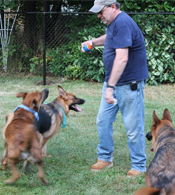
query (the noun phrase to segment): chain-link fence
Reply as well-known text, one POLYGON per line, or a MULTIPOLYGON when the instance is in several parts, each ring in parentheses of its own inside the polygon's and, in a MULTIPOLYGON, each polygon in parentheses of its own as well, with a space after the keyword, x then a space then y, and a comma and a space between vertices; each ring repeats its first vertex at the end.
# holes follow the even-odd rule
MULTIPOLYGON (((43 79, 41 83, 43 84, 47 84, 47 77, 59 75, 63 75, 58 71, 63 72, 64 67, 60 68, 60 60, 62 64, 62 60, 66 64, 72 63, 71 57, 66 56, 63 50, 70 49, 77 49, 81 54, 81 42, 91 38, 91 36, 95 37, 99 36, 101 32, 105 32, 105 27, 94 14, 86 13, 18 13, 12 30, 7 28, 8 21, 12 27, 15 17, 16 13, 7 13, 1 12, 0 31, 1 35, 0 52, 0 73, 1 77, 6 78, 4 75, 8 75, 18 77, 32 76, 34 75, 39 76, 43 79), (51 66, 54 60, 53 57, 55 55, 59 55, 57 62, 58 66, 57 71, 51 66), (7 37, 4 37, 5 33, 9 36, 12 31, 9 42, 3 49, 2 45, 6 42, 7 37), (92 28, 94 27, 98 28, 95 30, 92 28), (57 53, 53 52, 58 49, 57 53), (53 73, 58 72, 58 75, 53 73), (76 47, 74 48, 74 44, 76 47)), ((136 13, 132 14, 129 14, 131 17, 137 14, 143 15, 140 13, 136 13)), ((94 55, 101 55, 101 52, 97 53, 94 53, 94 55)), ((145 16, 144 19, 148 16, 151 17, 151 13, 145 16)), ((140 17, 140 22, 144 21, 140 17)), ((168 26, 168 21, 166 21, 168 26)))
MULTIPOLYGON (((87 14, 76 13, 70 14, 66 13, 8 13, 1 13, 2 18, 1 16, 1 27, 0 31, 1 35, 0 62, 0 72, 1 76, 6 74, 17 77, 23 77, 27 75, 35 75, 43 77, 43 83, 46 84, 46 76, 52 76, 52 73, 47 70, 47 68, 49 57, 47 53, 51 50, 57 47, 61 47, 62 45, 66 45, 73 37, 75 42, 77 34, 80 28, 88 25, 84 22, 84 18, 86 18, 87 14), (12 29, 10 29, 14 20, 16 14, 17 14, 15 24, 12 29), (10 39, 9 43, 6 44, 7 39, 11 38, 10 39), (2 47, 4 43, 6 46, 2 47), (10 35, 11 30, 12 31, 11 36, 10 35), (7 17, 10 15, 10 18, 7 17), (9 26, 7 25, 9 22, 9 26), (8 34, 5 36, 3 35, 8 34)), ((95 26, 95 21, 94 20, 94 24, 90 23, 95 26)))

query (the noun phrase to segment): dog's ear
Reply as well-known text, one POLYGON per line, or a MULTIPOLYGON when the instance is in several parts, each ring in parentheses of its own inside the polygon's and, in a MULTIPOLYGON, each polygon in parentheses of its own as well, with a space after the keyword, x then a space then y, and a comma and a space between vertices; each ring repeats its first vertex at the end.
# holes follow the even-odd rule
POLYGON ((158 118, 155 112, 155 109, 153 112, 153 125, 157 125, 161 123, 160 119, 158 118))
POLYGON ((16 94, 16 97, 20 98, 18 97, 23 97, 23 100, 26 96, 28 94, 24 92, 20 92, 16 94))
POLYGON ((169 120, 172 124, 172 120, 169 110, 166 108, 164 111, 163 115, 163 119, 161 120, 165 119, 163 120, 169 120))
POLYGON ((58 85, 58 89, 59 93, 62 98, 66 98, 66 93, 62 87, 58 85))

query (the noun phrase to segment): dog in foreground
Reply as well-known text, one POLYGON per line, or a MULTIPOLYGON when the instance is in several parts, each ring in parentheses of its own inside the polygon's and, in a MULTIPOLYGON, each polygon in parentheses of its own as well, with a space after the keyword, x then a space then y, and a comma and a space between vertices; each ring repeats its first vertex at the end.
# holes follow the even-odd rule
POLYGON ((43 102, 48 96, 49 91, 50 90, 46 89, 40 92, 33 92, 29 93, 21 92, 16 94, 17 97, 22 97, 23 99, 22 104, 15 109, 14 116, 9 119, 12 121, 8 121, 4 131, 5 142, 5 146, 3 158, 2 163, 3 161, 3 168, 5 169, 7 165, 7 160, 11 166, 12 172, 12 177, 4 182, 8 184, 12 184, 21 176, 17 168, 17 164, 21 161, 28 159, 33 162, 37 162, 38 166, 38 175, 43 183, 48 186, 48 181, 44 178, 43 167, 42 152, 41 148, 39 144, 39 138, 38 134, 39 134, 36 130, 35 120, 38 120, 38 113, 40 106, 43 102))
POLYGON ((40 109, 39 112, 39 120, 37 123, 37 129, 39 132, 41 136, 40 140, 40 144, 42 148, 42 153, 43 157, 50 157, 50 155, 47 155, 46 144, 46 142, 60 131, 62 125, 63 129, 66 125, 66 117, 68 114, 70 110, 77 111, 75 112, 79 112, 82 110, 76 105, 84 104, 86 100, 78 98, 74 95, 74 94, 66 92, 59 84, 58 87, 59 96, 56 98, 51 102, 47 104, 43 104, 40 109))
POLYGON ((134 195, 175 195, 175 131, 172 123, 172 119, 170 113, 168 109, 165 109, 163 114, 163 118, 160 120, 157 116, 154 110, 153 113, 153 124, 151 128, 151 132, 149 132, 146 136, 149 141, 152 140, 152 146, 154 147, 150 150, 155 152, 155 156, 153 160, 150 164, 147 170, 145 177, 146 188, 143 188, 134 193, 136 194, 134 195))
MULTIPOLYGON (((68 115, 69 111, 72 110, 78 112, 82 110, 76 105, 80 104, 84 104, 86 100, 78 98, 74 95, 74 94, 66 92, 62 87, 58 85, 58 88, 59 96, 56 98, 51 102, 47 104, 42 104, 39 111, 39 121, 36 121, 35 125, 39 134, 40 145, 42 149, 42 156, 45 157, 50 157, 50 155, 47 155, 46 144, 47 141, 61 130, 61 124, 64 128, 66 124, 66 115, 68 115)), ((7 126, 9 124, 13 115, 12 113, 8 113, 6 116, 6 124, 3 130, 3 136, 7 126)), ((29 161, 25 161, 23 168, 26 169, 27 167, 27 162, 29 161)), ((6 164, 5 160, 2 164, 6 164)))

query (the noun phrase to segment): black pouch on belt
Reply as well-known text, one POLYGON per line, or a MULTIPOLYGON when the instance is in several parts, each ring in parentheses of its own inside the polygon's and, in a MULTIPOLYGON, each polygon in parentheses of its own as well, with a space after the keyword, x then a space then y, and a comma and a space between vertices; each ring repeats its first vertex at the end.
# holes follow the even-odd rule
POLYGON ((138 85, 136 81, 135 81, 131 83, 130 82, 130 87, 132 91, 138 90, 137 89, 138 85))

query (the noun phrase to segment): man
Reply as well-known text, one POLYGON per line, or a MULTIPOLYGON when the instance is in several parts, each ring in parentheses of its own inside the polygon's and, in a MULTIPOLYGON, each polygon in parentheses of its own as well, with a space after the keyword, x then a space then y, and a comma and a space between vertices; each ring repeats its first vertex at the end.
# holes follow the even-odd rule
POLYGON ((113 123, 119 110, 121 111, 128 138, 128 147, 130 152, 131 164, 131 170, 126 174, 129 176, 134 176, 146 171, 145 165, 146 163, 145 144, 144 123, 144 96, 143 91, 148 74, 148 71, 145 45, 144 38, 139 28, 132 18, 131 18, 124 12, 120 10, 120 4, 114 0, 95 0, 94 5, 89 11, 97 14, 97 15, 107 26, 107 33, 100 37, 82 43, 82 51, 85 52, 83 48, 86 43, 89 43, 92 47, 104 45, 103 60, 106 72, 104 85, 103 86, 101 102, 97 118, 97 126, 99 138, 98 153, 98 162, 90 167, 92 171, 96 171, 111 167, 113 166, 113 154, 114 144, 112 134, 113 136, 113 123), (117 100, 117 104, 113 104, 115 98, 117 100))

